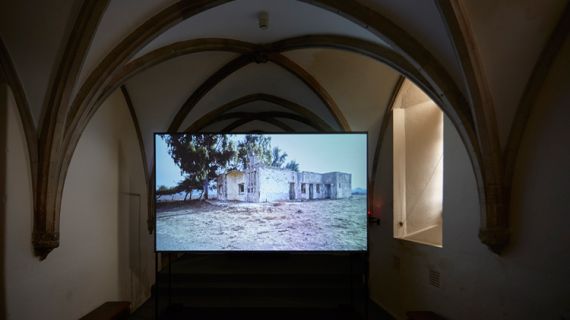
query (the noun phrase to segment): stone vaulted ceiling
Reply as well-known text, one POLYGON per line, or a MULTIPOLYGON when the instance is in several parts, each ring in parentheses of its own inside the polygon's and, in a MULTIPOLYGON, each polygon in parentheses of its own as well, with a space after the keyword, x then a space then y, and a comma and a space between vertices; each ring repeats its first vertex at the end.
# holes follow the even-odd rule
POLYGON ((496 203, 487 203, 487 198, 508 200, 500 189, 486 186, 508 185, 509 181, 503 181, 503 167, 509 167, 508 154, 515 153, 519 131, 521 100, 541 66, 548 63, 548 52, 556 48, 557 35, 567 29, 568 4, 565 0, 534 1, 452 0, 371 0, 349 1, 283 0, 189 1, 157 0, 85 0, 25 1, 5 0, 0 3, 0 51, 1 75, 14 92, 27 135, 35 193, 34 244, 38 255, 43 257, 59 244, 59 208, 66 170, 82 131, 103 100, 119 89, 129 104, 138 128, 149 172, 152 167, 152 132, 193 130, 214 131, 369 131, 370 155, 377 154, 391 102, 405 77, 413 81, 437 102, 456 126, 471 156, 480 188, 483 218, 492 213, 497 219, 482 219, 481 239, 497 252, 505 236, 506 223, 496 203), (258 15, 262 10, 269 14, 269 27, 265 30, 258 28, 258 15))

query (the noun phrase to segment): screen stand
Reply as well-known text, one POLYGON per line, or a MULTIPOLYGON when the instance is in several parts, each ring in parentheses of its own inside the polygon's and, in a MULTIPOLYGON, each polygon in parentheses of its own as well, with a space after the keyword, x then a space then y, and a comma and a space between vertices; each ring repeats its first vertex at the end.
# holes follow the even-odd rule
POLYGON ((155 283, 154 288, 155 308, 155 319, 159 319, 159 290, 158 263, 158 254, 159 253, 155 252, 155 283))
MULTIPOLYGON (((160 287, 160 278, 159 261, 158 254, 159 253, 155 252, 155 285, 154 289, 155 299, 155 319, 160 319, 162 314, 168 314, 173 311, 175 307, 172 303, 172 254, 167 252, 168 260, 168 267, 167 282, 168 280, 166 291, 167 304, 164 312, 161 312, 160 303, 160 294, 162 294, 160 287)), ((162 258, 164 258, 164 254, 162 254, 162 258)))

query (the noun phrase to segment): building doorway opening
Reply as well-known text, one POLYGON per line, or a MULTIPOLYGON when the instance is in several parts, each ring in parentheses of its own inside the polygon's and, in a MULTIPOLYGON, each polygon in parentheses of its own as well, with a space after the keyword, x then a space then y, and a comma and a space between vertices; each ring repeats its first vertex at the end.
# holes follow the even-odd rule
POLYGON ((325 197, 323 198, 327 199, 330 199, 331 197, 331 184, 326 184, 325 187, 325 197))

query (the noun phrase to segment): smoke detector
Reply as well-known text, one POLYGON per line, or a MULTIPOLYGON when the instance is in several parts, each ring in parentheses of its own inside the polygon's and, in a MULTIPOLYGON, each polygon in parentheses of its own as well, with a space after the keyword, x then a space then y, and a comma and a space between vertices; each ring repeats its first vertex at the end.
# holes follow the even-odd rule
POLYGON ((258 15, 258 27, 262 30, 267 30, 269 27, 268 23, 269 23, 268 17, 268 13, 265 11, 261 11, 258 15))

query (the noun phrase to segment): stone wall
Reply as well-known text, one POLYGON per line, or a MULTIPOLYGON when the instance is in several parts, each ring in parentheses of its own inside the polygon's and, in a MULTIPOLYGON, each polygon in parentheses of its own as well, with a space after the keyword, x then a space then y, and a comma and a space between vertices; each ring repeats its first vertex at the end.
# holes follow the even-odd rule
POLYGON ((245 187, 246 183, 245 178, 245 174, 241 172, 237 171, 231 171, 224 175, 220 175, 218 178, 218 199, 221 200, 246 201, 246 196, 245 187), (240 193, 239 184, 244 184, 244 191, 240 193))
POLYGON ((296 173, 292 171, 283 169, 264 167, 258 167, 259 176, 258 183, 259 197, 259 201, 264 202, 283 201, 287 201, 291 200, 291 183, 293 183, 294 195, 293 199, 298 199, 297 195, 299 190, 298 191, 296 173))
POLYGON ((301 191, 299 198, 305 200, 322 199, 326 198, 325 189, 323 183, 323 174, 316 173, 310 172, 298 172, 299 180, 299 187, 301 191))
POLYGON ((336 174, 337 188, 338 186, 337 193, 337 198, 347 198, 351 196, 352 195, 351 176, 350 174, 337 172, 336 174))
POLYGON ((259 187, 260 183, 260 171, 259 173, 260 166, 256 165, 257 166, 251 166, 246 169, 245 174, 245 178, 246 184, 245 182, 246 201, 251 202, 260 202, 260 191, 259 187))
POLYGON ((218 199, 223 200, 233 200, 253 202, 264 202, 306 200, 331 199, 338 199, 347 198, 352 195, 351 174, 338 172, 332 172, 323 174, 311 172, 296 172, 286 169, 261 166, 254 166, 247 169, 245 173, 233 171, 225 175, 218 176, 218 199), (240 195, 238 184, 244 183, 244 192, 240 195))
POLYGON ((347 198, 351 196, 352 192, 351 179, 351 174, 338 172, 332 172, 323 174, 323 183, 325 184, 325 188, 328 188, 327 185, 330 185, 331 194, 330 199, 336 199, 347 198))

